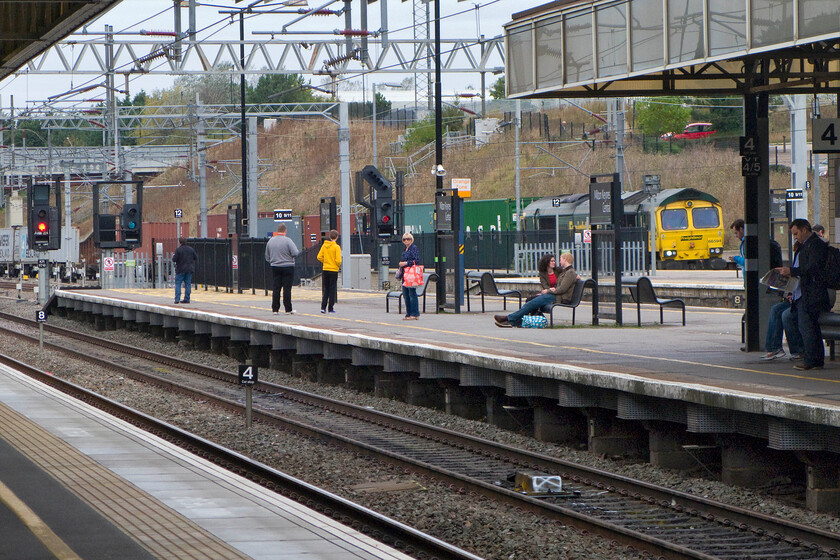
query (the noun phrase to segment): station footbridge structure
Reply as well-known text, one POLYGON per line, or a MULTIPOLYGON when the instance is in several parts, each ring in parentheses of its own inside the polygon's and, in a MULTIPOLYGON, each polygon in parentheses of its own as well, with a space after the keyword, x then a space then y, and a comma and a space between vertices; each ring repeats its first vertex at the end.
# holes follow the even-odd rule
MULTIPOLYGON (((761 349, 761 325, 766 325, 771 301, 759 290, 760 272, 769 269, 769 245, 758 240, 770 238, 769 147, 769 97, 774 94, 840 95, 840 1, 825 0, 560 0, 515 13, 505 27, 506 85, 510 98, 586 98, 737 95, 744 99, 744 140, 758 149, 745 154, 744 187, 746 267, 746 351, 761 349)), ((830 155, 829 175, 830 213, 835 234, 840 228, 840 202, 836 183, 838 158, 830 155)))

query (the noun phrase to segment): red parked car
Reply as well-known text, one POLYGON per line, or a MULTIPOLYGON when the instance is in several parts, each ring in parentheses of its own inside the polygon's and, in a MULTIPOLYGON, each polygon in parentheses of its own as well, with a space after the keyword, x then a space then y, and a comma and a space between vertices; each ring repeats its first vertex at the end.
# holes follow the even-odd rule
POLYGON ((686 124, 684 131, 681 133, 669 133, 663 134, 661 138, 664 140, 675 139, 694 139, 707 137, 715 133, 716 131, 713 127, 712 123, 702 122, 686 124))

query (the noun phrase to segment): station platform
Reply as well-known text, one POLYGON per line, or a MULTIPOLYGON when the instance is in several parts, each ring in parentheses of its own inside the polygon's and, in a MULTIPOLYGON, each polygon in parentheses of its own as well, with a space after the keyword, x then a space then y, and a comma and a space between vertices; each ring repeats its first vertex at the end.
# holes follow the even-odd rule
MULTIPOLYGON (((384 292, 340 290, 335 314, 320 314, 320 288, 295 287, 292 292, 296 314, 271 314, 269 293, 232 293, 194 288, 190 305, 173 304, 171 290, 58 290, 54 312, 88 319, 104 329, 131 326, 170 339, 191 341, 199 348, 228 353, 258 365, 270 365, 294 373, 299 361, 321 360, 317 375, 353 386, 372 387, 380 394, 517 429, 523 426, 508 418, 511 408, 529 408, 535 437, 550 441, 569 440, 571 426, 583 418, 584 439, 591 450, 606 454, 632 454, 643 441, 652 463, 673 469, 697 465, 681 451, 685 445, 722 445, 724 482, 740 483, 756 479, 756 469, 776 462, 769 450, 809 454, 808 465, 835 469, 809 488, 813 509, 840 511, 840 470, 833 466, 840 451, 840 364, 827 360, 825 369, 799 373, 788 359, 761 361, 761 353, 741 352, 741 320, 744 310, 688 306, 685 326, 681 326, 681 310, 665 308, 663 325, 656 305, 642 305, 642 328, 636 326, 636 305, 624 305, 624 327, 607 320, 593 328, 589 303, 578 306, 575 326, 571 326, 571 309, 555 309, 555 329, 497 328, 492 315, 502 313, 502 298, 487 298, 486 312, 454 313, 422 313, 418 321, 404 321, 393 300, 386 314, 384 292)), ((431 293, 428 310, 435 309, 431 293)), ((727 282, 743 283, 739 277, 727 282)))
POLYGON ((277 494, 268 491, 247 480, 40 383, 8 367, 0 366, 0 558, 12 560, 175 560, 244 560, 248 559, 285 560, 305 558, 315 560, 410 560, 407 556, 277 494))

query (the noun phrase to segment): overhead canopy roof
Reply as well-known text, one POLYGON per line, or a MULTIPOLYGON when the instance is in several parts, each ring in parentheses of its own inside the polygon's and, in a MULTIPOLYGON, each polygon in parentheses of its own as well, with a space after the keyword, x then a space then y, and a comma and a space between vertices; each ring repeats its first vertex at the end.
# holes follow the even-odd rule
POLYGON ((25 63, 101 14, 117 4, 121 0, 89 0, 67 1, 45 0, 0 0, 0 81, 22 67, 25 63))
POLYGON ((562 0, 519 13, 505 26, 507 87, 509 97, 611 97, 669 95, 740 94, 767 90, 773 93, 840 93, 840 0, 562 0), (756 86, 756 76, 764 83, 756 86))

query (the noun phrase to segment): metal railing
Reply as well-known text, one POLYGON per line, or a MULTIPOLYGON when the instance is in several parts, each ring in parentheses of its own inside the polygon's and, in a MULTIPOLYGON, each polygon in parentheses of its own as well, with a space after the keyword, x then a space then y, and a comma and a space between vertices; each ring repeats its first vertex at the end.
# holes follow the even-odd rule
MULTIPOLYGON (((568 251, 575 257, 574 268, 583 276, 591 275, 592 265, 591 244, 575 243, 573 232, 563 232, 558 246, 556 232, 473 232, 464 234, 464 269, 535 276, 539 259, 546 254, 559 255, 568 251)), ((218 291, 263 291, 269 294, 273 284, 273 273, 265 258, 266 238, 247 238, 238 240, 236 254, 231 239, 193 238, 187 241, 196 251, 198 257, 193 284, 218 291), (235 270, 233 264, 233 254, 237 256, 235 270)), ((103 271, 103 286, 118 288, 131 287, 171 287, 174 280, 172 251, 156 258, 139 254, 131 267, 122 253, 114 256, 114 271, 108 275, 103 271)), ((623 229, 622 256, 625 275, 645 274, 647 265, 646 231, 633 228, 623 229)), ((295 285, 305 283, 321 274, 321 265, 316 259, 320 245, 300 252, 295 263, 295 285)), ((611 231, 599 232, 600 248, 599 275, 612 275, 614 270, 611 231)), ((371 262, 379 262, 379 240, 375 237, 354 235, 351 239, 351 253, 356 254, 371 254, 371 262)), ((435 233, 415 234, 415 243, 420 251, 422 262, 430 271, 435 261, 435 233)), ((391 269, 396 266, 404 249, 402 242, 395 240, 389 244, 388 251, 391 269)))
MULTIPOLYGON (((570 253, 574 258, 574 269, 583 276, 590 276, 592 272, 592 243, 577 243, 570 240, 559 242, 559 248, 557 242, 541 242, 514 244, 514 269, 521 275, 536 275, 538 262, 543 255, 548 254, 555 255, 559 260, 559 254, 570 253)), ((647 243, 641 237, 640 233, 634 229, 625 233, 625 238, 621 244, 621 248, 623 267, 623 275, 644 275, 647 271, 648 266, 647 243)), ((603 239, 600 244, 600 257, 598 269, 599 275, 613 275, 615 270, 614 255, 614 242, 610 239, 603 239)))
POLYGON ((113 259, 113 270, 105 270, 105 258, 102 259, 100 274, 100 283, 103 288, 110 289, 139 288, 161 288, 173 286, 175 273, 172 261, 172 252, 154 258, 144 255, 137 255, 133 256, 127 253, 117 253, 106 258, 113 259))

